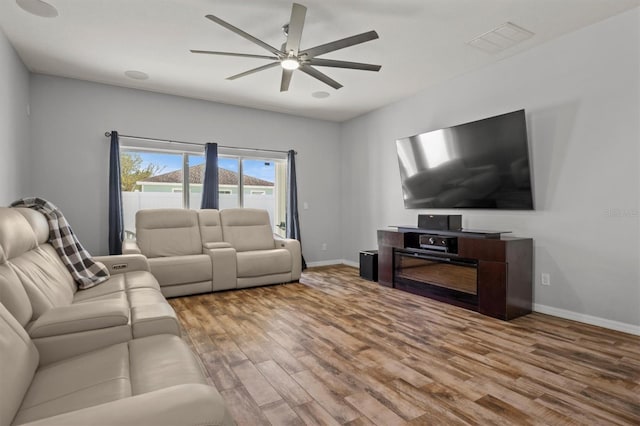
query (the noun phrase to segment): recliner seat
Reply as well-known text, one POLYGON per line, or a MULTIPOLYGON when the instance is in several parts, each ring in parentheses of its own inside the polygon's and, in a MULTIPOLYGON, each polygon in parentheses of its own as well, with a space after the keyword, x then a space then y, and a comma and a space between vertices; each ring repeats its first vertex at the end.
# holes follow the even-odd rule
POLYGON ((299 279, 301 271, 301 258, 299 241, 290 239, 274 239, 267 210, 243 208, 227 209, 220 211, 220 218, 223 240, 231 245, 236 251, 237 261, 237 287, 242 288, 282 282, 288 282, 299 279))
POLYGON ((4 306, 0 303, 0 351, 2 358, 0 369, 0 425, 118 425, 232 425, 233 421, 225 407, 221 397, 213 387, 207 385, 200 364, 188 347, 179 337, 172 335, 159 335, 140 338, 62 359, 43 366, 37 349, 23 328, 4 306))
POLYGON ((152 274, 158 279, 162 293, 167 297, 171 297, 212 291, 212 264, 210 256, 203 251, 197 214, 194 210, 178 209, 153 209, 138 211, 136 215, 136 243, 126 240, 123 244, 123 253, 141 253, 147 257, 152 274))
POLYGON ((80 353, 136 338, 165 333, 180 335, 180 330, 176 315, 161 293, 157 281, 149 271, 146 259, 139 255, 95 257, 106 264, 112 275, 109 280, 90 289, 78 291, 73 279, 54 249, 48 242, 49 234, 48 224, 44 215, 32 209, 20 208, 0 208, 0 300, 30 335, 39 351, 41 362, 48 363, 80 353))

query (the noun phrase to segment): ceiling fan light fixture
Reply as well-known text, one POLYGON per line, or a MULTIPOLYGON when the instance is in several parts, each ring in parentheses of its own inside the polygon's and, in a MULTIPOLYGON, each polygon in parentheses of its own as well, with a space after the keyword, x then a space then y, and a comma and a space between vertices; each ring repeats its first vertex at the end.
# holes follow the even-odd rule
POLYGON ((290 70, 295 70, 299 68, 300 64, 298 60, 293 54, 289 54, 289 56, 281 61, 281 65, 283 69, 290 70))

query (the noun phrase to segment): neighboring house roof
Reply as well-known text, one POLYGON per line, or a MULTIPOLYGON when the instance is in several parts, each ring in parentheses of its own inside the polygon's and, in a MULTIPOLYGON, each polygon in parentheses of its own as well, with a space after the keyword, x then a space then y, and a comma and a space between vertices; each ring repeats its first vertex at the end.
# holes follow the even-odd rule
MULTIPOLYGON (((182 183, 182 170, 176 170, 151 177, 138 182, 140 184, 151 182, 160 183, 182 183)), ((219 185, 239 185, 238 173, 224 168, 218 168, 219 185)), ((189 167, 189 184, 203 184, 205 164, 189 167)), ((257 186, 274 186, 275 183, 244 174, 244 185, 257 186)))

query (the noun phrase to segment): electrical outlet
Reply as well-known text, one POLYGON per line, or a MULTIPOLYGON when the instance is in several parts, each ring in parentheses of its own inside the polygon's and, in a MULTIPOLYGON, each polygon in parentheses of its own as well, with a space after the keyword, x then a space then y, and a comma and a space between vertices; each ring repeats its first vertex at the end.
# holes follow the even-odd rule
POLYGON ((550 286, 551 285, 550 278, 550 274, 548 273, 541 273, 541 284, 546 286, 550 286))
POLYGON ((321 250, 324 251, 328 250, 327 249, 327 244, 325 243, 324 242, 321 246, 321 250))

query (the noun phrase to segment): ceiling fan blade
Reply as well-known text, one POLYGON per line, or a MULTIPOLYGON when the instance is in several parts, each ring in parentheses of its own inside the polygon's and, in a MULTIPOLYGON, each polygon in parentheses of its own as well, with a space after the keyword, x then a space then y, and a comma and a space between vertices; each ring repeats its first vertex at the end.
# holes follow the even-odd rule
POLYGON ((259 55, 249 54, 238 53, 226 52, 215 51, 195 50, 190 50, 190 52, 200 54, 223 55, 227 56, 231 56, 251 58, 264 59, 275 60, 279 60, 279 58, 274 56, 259 55))
POLYGON ((301 65, 299 70, 313 77, 334 88, 335 89, 339 89, 344 86, 329 77, 325 74, 308 65, 301 65))
POLYGON ((293 51, 293 54, 297 56, 298 54, 307 8, 305 6, 295 3, 293 3, 290 21, 289 22, 287 39, 286 44, 286 53, 293 51))
POLYGON ((217 17, 213 15, 206 15, 206 19, 207 18, 216 23, 243 37, 248 40, 262 47, 277 56, 281 56, 285 54, 284 53, 272 46, 243 31, 236 27, 217 17))
POLYGON ((376 31, 370 31, 364 33, 342 39, 314 47, 300 52, 300 55, 306 55, 310 58, 334 51, 379 38, 379 37, 376 31))
POLYGON ((280 91, 281 92, 283 92, 288 91, 290 83, 293 73, 294 70, 283 69, 280 91))
POLYGON ((325 59, 319 58, 312 58, 307 62, 311 65, 318 66, 322 66, 342 68, 362 70, 373 71, 378 71, 382 68, 380 65, 376 65, 363 63, 353 62, 338 60, 325 59))
POLYGON ((252 69, 239 74, 237 74, 227 78, 227 80, 233 80, 261 71, 280 65, 280 64, 279 60, 275 62, 271 63, 252 69))

